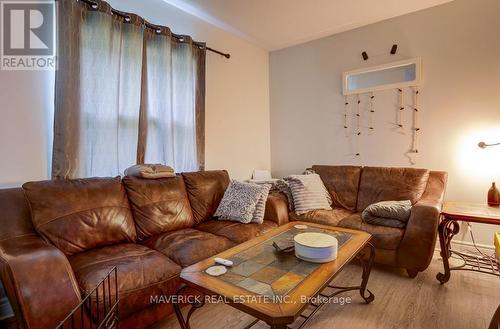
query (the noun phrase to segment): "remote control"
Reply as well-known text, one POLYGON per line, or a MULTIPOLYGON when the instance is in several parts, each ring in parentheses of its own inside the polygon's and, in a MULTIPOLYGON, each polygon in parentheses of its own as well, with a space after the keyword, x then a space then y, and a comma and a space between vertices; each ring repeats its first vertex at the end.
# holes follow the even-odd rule
POLYGON ((229 266, 229 267, 233 265, 233 262, 229 260, 217 257, 218 258, 214 258, 215 263, 221 264, 222 265, 229 266))

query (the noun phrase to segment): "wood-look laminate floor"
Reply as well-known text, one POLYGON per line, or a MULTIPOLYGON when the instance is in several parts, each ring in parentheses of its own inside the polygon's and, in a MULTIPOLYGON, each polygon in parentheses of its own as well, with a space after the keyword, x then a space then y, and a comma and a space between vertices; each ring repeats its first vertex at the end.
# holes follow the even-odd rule
MULTIPOLYGON (((368 287, 375 295, 375 301, 367 306, 355 292, 344 295, 352 297, 352 304, 326 304, 311 320, 305 327, 311 329, 338 328, 361 329, 421 328, 480 329, 487 328, 492 315, 500 303, 500 278, 488 275, 463 271, 454 271, 449 282, 441 286, 435 278, 436 273, 442 270, 442 262, 435 256, 429 268, 414 279, 408 278, 403 271, 377 266, 372 271, 368 287)), ((226 328, 242 328, 252 322, 253 318, 229 306, 222 304, 208 304, 195 312, 191 320, 191 329, 226 328)), ((350 265, 333 281, 340 285, 354 285, 359 283, 361 268, 357 265, 350 265)), ((174 315, 153 327, 156 329, 169 329, 180 328, 174 315)), ((269 328, 264 324, 260 323, 252 328, 269 328)))

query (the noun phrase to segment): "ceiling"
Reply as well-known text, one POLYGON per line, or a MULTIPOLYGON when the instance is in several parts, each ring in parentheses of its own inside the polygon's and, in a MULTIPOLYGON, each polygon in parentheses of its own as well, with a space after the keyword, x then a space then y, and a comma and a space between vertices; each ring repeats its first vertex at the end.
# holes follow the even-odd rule
POLYGON ((397 16, 445 3, 452 0, 162 0, 172 5, 229 32, 237 35, 268 50, 276 50, 366 25, 397 16))

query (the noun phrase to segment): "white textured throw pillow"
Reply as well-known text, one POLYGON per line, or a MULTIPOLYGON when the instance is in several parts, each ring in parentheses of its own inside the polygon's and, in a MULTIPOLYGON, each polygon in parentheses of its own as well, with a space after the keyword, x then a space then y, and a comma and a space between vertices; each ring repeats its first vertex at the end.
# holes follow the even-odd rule
POLYGON ((319 175, 315 174, 308 174, 306 175, 292 175, 285 178, 290 188, 293 199, 296 214, 299 215, 306 213, 313 210, 321 209, 330 210, 331 199, 329 201, 325 193, 326 189, 319 175))
POLYGON ((274 188, 279 192, 285 195, 288 202, 288 207, 289 211, 294 211, 293 197, 288 183, 285 179, 281 179, 274 184, 274 188))
POLYGON ((237 182, 239 181, 231 181, 231 182, 226 190, 222 199, 214 215, 216 217, 222 220, 226 220, 237 221, 243 223, 250 223, 253 219, 257 204, 262 195, 262 187, 256 184, 237 182))
POLYGON ((264 219, 265 211, 265 209, 269 192, 272 186, 271 184, 261 184, 263 185, 258 185, 261 189, 261 195, 256 205, 256 207, 251 222, 253 223, 262 224, 264 219))

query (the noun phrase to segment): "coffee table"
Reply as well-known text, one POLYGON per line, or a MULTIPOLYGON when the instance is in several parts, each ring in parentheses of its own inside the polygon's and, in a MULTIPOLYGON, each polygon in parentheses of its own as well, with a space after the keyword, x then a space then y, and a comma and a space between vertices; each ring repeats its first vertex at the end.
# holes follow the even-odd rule
MULTIPOLYGON (((245 328, 251 327, 259 321, 265 321, 271 328, 280 329, 285 328, 299 318, 303 319, 300 328, 318 311, 325 301, 330 301, 339 294, 351 290, 358 290, 366 303, 374 301, 374 295, 366 288, 376 250, 370 242, 371 235, 365 232, 304 222, 290 222, 267 233, 225 251, 215 256, 199 262, 182 270, 180 277, 183 284, 178 292, 179 295, 194 290, 209 298, 216 296, 218 300, 257 318, 245 328), (278 253, 273 246, 273 242, 282 243, 290 240, 297 234, 303 232, 322 232, 336 236, 339 243, 337 259, 327 263, 320 264, 304 261, 295 257, 294 253, 278 253), (363 266, 360 286, 342 287, 329 284, 353 258, 358 258, 363 266), (233 261, 234 265, 228 269, 227 273, 217 277, 210 276, 204 272, 209 267, 215 265, 213 258, 220 257, 233 261), (307 225, 307 229, 298 229, 294 227, 298 224, 307 225), (328 294, 322 293, 327 287, 334 290, 328 294), (314 309, 305 315, 304 310, 309 306, 314 309)), ((180 304, 174 304, 175 312, 182 329, 190 329, 189 320, 194 311, 204 305, 208 298, 193 301, 185 319, 182 313, 180 304)))

